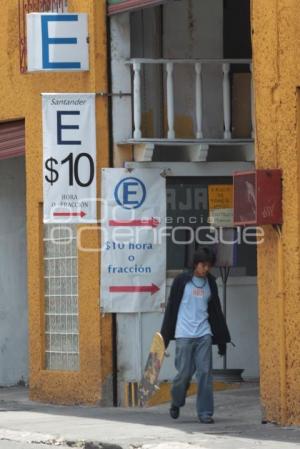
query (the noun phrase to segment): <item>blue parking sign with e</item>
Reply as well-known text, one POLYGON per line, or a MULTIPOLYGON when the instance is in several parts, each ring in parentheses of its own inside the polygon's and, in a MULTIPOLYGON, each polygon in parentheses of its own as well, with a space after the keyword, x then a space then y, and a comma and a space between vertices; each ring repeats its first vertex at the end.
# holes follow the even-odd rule
POLYGON ((144 184, 140 179, 133 177, 128 177, 121 180, 117 185, 114 192, 115 199, 117 204, 126 209, 135 209, 140 207, 144 202, 146 198, 146 188, 144 184))

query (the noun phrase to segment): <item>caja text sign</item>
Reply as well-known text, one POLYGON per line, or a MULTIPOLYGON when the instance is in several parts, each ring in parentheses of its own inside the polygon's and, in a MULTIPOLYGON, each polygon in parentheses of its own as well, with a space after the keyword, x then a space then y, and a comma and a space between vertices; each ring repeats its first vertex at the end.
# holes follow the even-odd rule
POLYGON ((66 13, 62 14, 46 13, 32 13, 27 15, 27 61, 28 71, 89 71, 88 44, 88 18, 87 14, 76 14, 66 13))
POLYGON ((95 102, 95 94, 43 94, 42 98, 43 104, 43 169, 44 203, 44 223, 93 223, 97 221, 96 212, 96 176, 95 172, 96 158, 95 102))
POLYGON ((101 219, 102 241, 101 282, 101 305, 104 312, 127 313, 156 311, 161 309, 161 305, 165 300, 166 262, 166 234, 165 230, 166 216, 166 181, 158 169, 136 169, 130 172, 125 169, 102 169, 102 214, 101 219))

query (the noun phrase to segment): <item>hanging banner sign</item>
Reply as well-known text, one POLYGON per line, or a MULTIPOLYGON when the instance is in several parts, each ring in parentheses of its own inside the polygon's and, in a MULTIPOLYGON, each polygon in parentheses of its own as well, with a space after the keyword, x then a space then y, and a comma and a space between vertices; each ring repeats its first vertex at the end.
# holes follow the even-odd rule
POLYGON ((209 221, 212 226, 217 227, 233 227, 233 185, 208 185, 209 207, 209 221))
POLYGON ((62 14, 46 13, 31 13, 26 15, 27 23, 27 71, 85 71, 89 70, 88 31, 88 15, 83 13, 79 14, 67 13, 62 14))
POLYGON ((93 223, 97 221, 96 208, 96 178, 95 174, 96 156, 95 99, 95 94, 42 94, 43 114, 43 180, 44 202, 44 223, 93 223))
POLYGON ((166 240, 165 236, 166 216, 166 182, 159 169, 135 169, 131 171, 124 169, 102 169, 102 216, 101 220, 102 236, 101 288, 101 305, 104 312, 122 313, 145 312, 159 311, 165 300, 166 262, 166 240))

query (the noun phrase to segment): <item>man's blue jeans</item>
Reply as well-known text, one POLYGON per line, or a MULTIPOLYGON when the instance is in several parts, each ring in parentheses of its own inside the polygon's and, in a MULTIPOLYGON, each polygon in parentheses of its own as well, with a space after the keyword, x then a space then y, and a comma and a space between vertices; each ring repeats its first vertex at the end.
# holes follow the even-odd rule
POLYGON ((180 338, 176 339, 176 343, 175 366, 178 372, 174 379, 171 391, 172 401, 172 405, 182 407, 185 403, 186 393, 193 375, 196 371, 197 385, 198 383, 197 404, 196 403, 198 417, 208 416, 212 416, 214 411, 212 376, 212 338, 210 334, 199 338, 180 338))

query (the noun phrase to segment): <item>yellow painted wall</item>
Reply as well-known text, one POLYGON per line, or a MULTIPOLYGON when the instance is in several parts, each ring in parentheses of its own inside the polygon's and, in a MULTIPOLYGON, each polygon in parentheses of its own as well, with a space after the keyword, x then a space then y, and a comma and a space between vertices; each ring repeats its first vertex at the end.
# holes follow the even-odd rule
MULTIPOLYGON (((52 372, 44 370, 44 334, 43 294, 42 213, 42 131, 41 92, 95 92, 107 90, 106 44, 106 17, 105 0, 69 0, 69 11, 89 13, 90 59, 90 71, 78 73, 46 73, 20 74, 19 53, 19 35, 18 0, 0 0, 1 13, 0 18, 1 41, 0 50, 0 88, 1 96, 0 121, 24 117, 26 130, 26 171, 28 272, 29 317, 30 341, 29 345, 30 363, 30 395, 32 399, 60 403, 97 403, 103 399, 102 392, 109 381, 111 373, 111 324, 110 317, 102 319, 99 312, 99 253, 79 253, 79 310, 80 332, 80 372, 52 372)), ((101 167, 108 167, 108 107, 106 98, 96 97, 97 150, 97 158, 98 174, 101 167)), ((83 234, 83 245, 99 247, 99 233, 94 229, 83 234)))
POLYGON ((266 238, 258 253, 259 327, 261 375, 261 395, 265 420, 286 424, 300 423, 300 299, 299 208, 299 126, 300 46, 300 19, 299 2, 295 0, 252 0, 253 51, 255 90, 257 135, 256 144, 256 156, 257 168, 283 168, 283 217, 282 235, 270 226, 265 227, 266 238))

